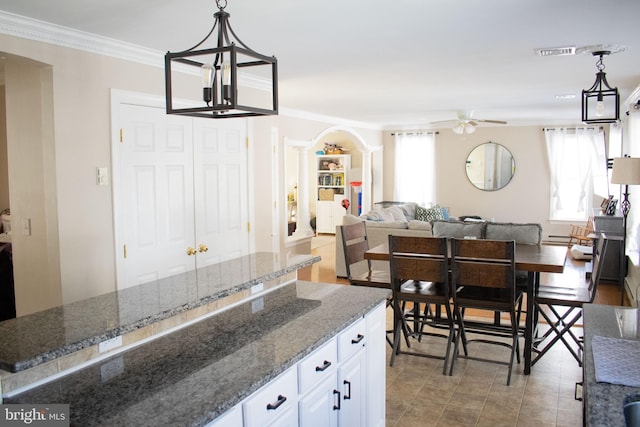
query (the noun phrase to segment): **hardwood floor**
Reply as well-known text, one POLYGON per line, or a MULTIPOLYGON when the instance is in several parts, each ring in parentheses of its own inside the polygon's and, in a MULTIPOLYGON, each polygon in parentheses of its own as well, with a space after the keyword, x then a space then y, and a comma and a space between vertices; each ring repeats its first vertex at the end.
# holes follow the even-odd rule
MULTIPOLYGON (((453 376, 442 375, 442 360, 402 355, 397 356, 393 367, 386 367, 387 386, 386 399, 387 427, 430 426, 582 426, 582 403, 574 399, 575 385, 582 380, 582 371, 575 360, 561 344, 557 344, 533 367, 531 375, 524 376, 522 364, 514 365, 511 386, 506 386, 507 367, 490 363, 461 359, 457 362, 453 376)), ((335 255, 335 242, 330 242, 311 251, 322 258, 320 262, 298 272, 298 279, 316 282, 348 284, 346 279, 336 278, 334 265, 335 255)), ((544 284, 559 283, 585 279, 585 262, 573 260, 569 255, 564 274, 543 274, 540 281, 544 284)), ((604 283, 599 287, 595 302, 601 304, 619 305, 620 293, 617 285, 604 283)), ((444 340, 429 337, 421 342, 412 341, 412 350, 428 349, 432 353, 444 348, 444 340)), ((501 347, 486 345, 482 350, 485 358, 507 359, 508 350, 501 347)), ((390 308, 387 314, 388 327, 391 328, 393 317, 390 308)), ((387 362, 390 356, 390 350, 387 346, 387 362)), ((579 326, 576 333, 582 335, 579 326)))

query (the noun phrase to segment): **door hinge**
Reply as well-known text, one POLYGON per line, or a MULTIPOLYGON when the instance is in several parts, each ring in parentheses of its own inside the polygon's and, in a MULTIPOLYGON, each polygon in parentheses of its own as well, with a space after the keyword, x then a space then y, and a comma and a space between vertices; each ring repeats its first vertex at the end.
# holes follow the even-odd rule
POLYGON ((249 221, 247 224, 247 232, 250 233, 251 229, 251 225, 249 221))
POLYGON ((123 247, 123 253, 125 260, 127 257, 127 247, 126 243, 123 247))
POLYGON ((249 146, 249 138, 247 135, 246 140, 246 147, 248 150, 249 146))
POLYGON ((124 142, 123 141, 123 130, 124 129, 120 128, 120 143, 124 142))

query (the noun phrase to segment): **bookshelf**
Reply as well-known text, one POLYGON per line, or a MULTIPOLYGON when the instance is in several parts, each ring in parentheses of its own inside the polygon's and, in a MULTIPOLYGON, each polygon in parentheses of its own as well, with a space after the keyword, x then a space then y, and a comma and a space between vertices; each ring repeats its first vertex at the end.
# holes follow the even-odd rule
POLYGON ((316 155, 316 232, 334 234, 336 225, 342 224, 342 218, 347 212, 342 205, 342 202, 345 198, 350 201, 350 189, 348 179, 348 174, 350 167, 350 155, 346 154, 336 154, 332 155, 316 155))

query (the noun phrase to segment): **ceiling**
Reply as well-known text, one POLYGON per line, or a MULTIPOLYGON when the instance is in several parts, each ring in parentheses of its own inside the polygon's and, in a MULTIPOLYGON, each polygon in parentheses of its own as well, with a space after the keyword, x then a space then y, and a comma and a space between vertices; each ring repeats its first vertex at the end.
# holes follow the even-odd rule
MULTIPOLYGON (((595 80, 596 60, 590 53, 567 56, 540 57, 534 49, 569 46, 579 48, 603 45, 622 47, 623 51, 605 58, 607 77, 611 86, 618 86, 623 103, 640 84, 640 35, 636 33, 640 14, 640 0, 399 0, 384 2, 377 0, 270 0, 227 0, 231 26, 242 41, 258 52, 278 57, 280 108, 368 123, 388 129, 428 128, 431 121, 455 119, 457 111, 473 111, 474 118, 504 120, 514 125, 580 124, 580 91, 590 87, 595 80), (576 95, 575 99, 556 99, 557 95, 576 95)), ((213 23, 213 14, 217 9, 214 0, 0 0, 0 10, 146 47, 161 52, 189 49, 207 34, 213 23)))

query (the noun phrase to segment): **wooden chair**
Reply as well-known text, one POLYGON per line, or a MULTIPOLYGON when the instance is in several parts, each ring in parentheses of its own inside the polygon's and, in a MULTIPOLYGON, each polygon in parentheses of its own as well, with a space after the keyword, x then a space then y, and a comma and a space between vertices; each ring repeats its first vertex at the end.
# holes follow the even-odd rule
MULTIPOLYGON (((378 288, 391 289, 391 279, 388 271, 376 270, 372 269, 371 261, 364 257, 365 253, 369 248, 365 222, 358 222, 347 225, 341 225, 340 230, 344 254, 347 277, 350 284, 354 286, 364 286, 378 288)), ((387 341, 390 345, 394 345, 388 335, 393 331, 387 331, 387 341)), ((392 294, 387 300, 387 308, 392 304, 392 294)))
POLYGON ((459 345, 461 341, 468 343, 479 342, 504 346, 511 349, 509 362, 466 355, 465 358, 509 365, 507 385, 510 384, 513 362, 516 354, 520 362, 518 338, 524 334, 519 327, 520 310, 522 301, 522 292, 516 287, 515 270, 515 241, 484 240, 452 239, 452 280, 454 308, 459 330, 456 337, 450 372, 452 374, 456 360, 459 356, 459 345), (473 321, 464 317, 467 308, 508 313, 510 317, 510 325, 498 325, 494 322, 473 321), (511 338, 511 343, 494 339, 468 339, 467 333, 473 333, 489 336, 511 338))
POLYGON ((594 217, 590 216, 585 226, 579 225, 571 225, 571 230, 570 228, 568 247, 571 248, 573 244, 588 246, 592 246, 593 239, 588 236, 594 234, 594 217))
POLYGON ((405 354, 444 359, 443 374, 447 371, 451 346, 455 336, 455 326, 450 304, 451 292, 450 292, 447 242, 446 238, 404 236, 397 236, 389 235, 390 268, 392 283, 394 314, 394 343, 390 363, 392 367, 397 354, 405 354), (402 351, 400 344, 401 331, 408 334, 409 330, 403 308, 405 303, 425 304, 426 308, 422 314, 417 310, 413 311, 412 316, 420 316, 420 327, 413 330, 413 335, 419 336, 426 335, 443 337, 447 339, 447 347, 444 355, 438 355, 429 353, 402 351), (425 332, 425 326, 448 330, 447 334, 434 332, 425 332), (446 317, 441 316, 441 310, 432 310, 432 306, 445 309, 446 317))
POLYGON ((592 271, 587 282, 565 287, 552 285, 540 286, 535 295, 534 304, 537 313, 545 319, 549 327, 545 334, 533 341, 535 345, 533 351, 538 354, 532 360, 532 367, 557 341, 562 341, 577 361, 582 367, 582 358, 580 353, 584 350, 582 338, 577 336, 571 329, 582 316, 582 306, 586 303, 593 303, 601 276, 602 270, 601 265, 602 255, 606 249, 607 243, 607 236, 603 233, 598 236, 592 262, 592 271), (578 348, 577 352, 574 347, 578 348))
POLYGON ((347 277, 350 284, 356 286, 365 286, 391 289, 391 281, 389 272, 380 270, 373 270, 371 264, 371 260, 365 259, 364 254, 369 248, 365 222, 357 222, 357 223, 346 225, 340 227, 344 252, 347 277))

